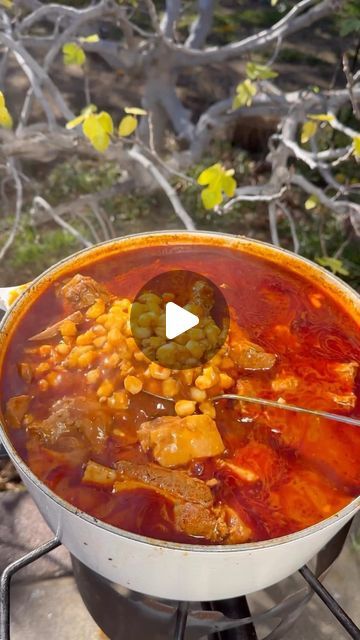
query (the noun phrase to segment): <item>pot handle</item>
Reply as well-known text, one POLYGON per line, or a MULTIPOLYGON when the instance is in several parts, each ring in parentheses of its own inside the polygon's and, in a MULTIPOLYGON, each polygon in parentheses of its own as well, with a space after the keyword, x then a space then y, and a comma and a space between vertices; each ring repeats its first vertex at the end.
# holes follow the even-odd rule
POLYGON ((30 283, 24 285, 20 285, 13 287, 8 287, 0 288, 0 310, 7 311, 9 310, 11 306, 23 291, 28 287, 30 283))

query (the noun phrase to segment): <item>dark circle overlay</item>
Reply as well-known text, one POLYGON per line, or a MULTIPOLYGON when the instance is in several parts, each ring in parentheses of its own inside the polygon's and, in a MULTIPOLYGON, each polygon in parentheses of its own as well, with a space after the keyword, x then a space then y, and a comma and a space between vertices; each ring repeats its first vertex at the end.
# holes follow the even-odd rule
POLYGON ((196 272, 185 270, 170 270, 157 275, 146 283, 137 294, 132 305, 130 319, 131 331, 138 347, 149 360, 167 368, 178 370, 194 368, 207 363, 219 350, 225 342, 229 328, 229 309, 222 291, 208 278, 196 272), (199 324, 171 340, 166 339, 165 329, 166 307, 167 302, 173 302, 199 317, 199 324))

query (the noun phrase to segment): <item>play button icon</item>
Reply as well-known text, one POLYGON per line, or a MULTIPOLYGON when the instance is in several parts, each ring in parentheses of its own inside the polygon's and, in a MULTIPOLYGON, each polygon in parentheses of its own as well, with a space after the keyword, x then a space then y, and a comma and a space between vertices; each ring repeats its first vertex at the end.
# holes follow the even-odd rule
POLYGON ((173 339, 199 324, 199 317, 176 304, 172 302, 167 302, 165 308, 165 312, 166 316, 165 321, 166 337, 169 341, 173 339))
POLYGON ((175 269, 161 273, 145 283, 132 302, 130 316, 130 324, 131 334, 138 348, 147 359, 171 370, 190 369, 207 363, 225 343, 229 326, 229 310, 222 290, 209 279, 201 274, 185 270, 175 269))

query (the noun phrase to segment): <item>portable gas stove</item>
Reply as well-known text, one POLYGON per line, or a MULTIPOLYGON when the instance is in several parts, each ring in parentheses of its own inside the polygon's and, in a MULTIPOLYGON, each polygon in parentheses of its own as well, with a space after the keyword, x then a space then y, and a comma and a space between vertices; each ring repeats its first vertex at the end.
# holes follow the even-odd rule
MULTIPOLYGON (((72 564, 75 581, 85 606, 97 624, 110 640, 140 639, 145 640, 261 640, 277 640, 287 638, 293 624, 302 616, 306 616, 305 607, 314 596, 318 595, 341 625, 349 637, 360 640, 360 630, 320 581, 341 552, 350 527, 350 522, 328 543, 312 562, 311 567, 305 566, 294 576, 276 585, 277 600, 265 598, 268 590, 247 596, 212 602, 188 603, 154 599, 113 584, 72 557, 72 564)), ((11 579, 19 570, 46 555, 61 544, 56 537, 5 567, 1 579, 0 604, 0 640, 11 640, 10 627, 10 609, 11 605, 10 588, 11 579)), ((334 635, 328 636, 331 640, 339 639, 339 626, 334 622, 334 635)), ((35 608, 31 613, 36 621, 37 612, 35 608)))

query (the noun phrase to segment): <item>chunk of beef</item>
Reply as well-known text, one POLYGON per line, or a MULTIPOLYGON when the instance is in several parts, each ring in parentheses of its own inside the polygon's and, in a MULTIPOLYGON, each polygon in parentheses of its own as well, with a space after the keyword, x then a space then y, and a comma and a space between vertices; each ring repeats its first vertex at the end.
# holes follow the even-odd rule
POLYGON ((197 503, 206 506, 211 505, 213 501, 211 490, 203 481, 189 476, 186 472, 176 470, 164 469, 153 464, 146 464, 142 465, 133 463, 128 461, 120 461, 115 465, 118 480, 133 480, 142 482, 146 485, 156 487, 177 498, 184 501, 197 503))
POLYGON ((221 506, 209 508, 196 504, 187 503, 174 505, 174 523, 177 530, 192 536, 205 538, 215 543, 237 544, 246 542, 251 538, 251 530, 243 521, 235 510, 227 506, 221 506))
POLYGON ((252 371, 265 371, 271 369, 274 365, 276 361, 276 355, 267 352, 259 346, 249 341, 244 340, 231 345, 230 354, 231 357, 240 369, 252 371))
POLYGON ((182 418, 171 416, 162 416, 147 422, 142 423, 137 432, 142 448, 145 452, 151 450, 155 459, 164 467, 173 467, 187 464, 193 459, 211 457, 221 454, 224 450, 223 442, 214 420, 206 415, 193 415, 182 418))
POLYGON ((218 509, 210 509, 198 504, 190 503, 174 505, 174 523, 177 530, 188 535, 198 537, 205 538, 211 541, 220 543, 224 541, 228 532, 228 528, 222 511, 218 509))
POLYGON ((21 395, 10 398, 7 402, 6 407, 6 417, 9 423, 10 427, 15 428, 20 428, 23 419, 29 407, 31 397, 27 395, 21 395))
POLYGON ((101 298, 106 302, 110 301, 111 296, 105 287, 89 276, 84 276, 80 274, 76 274, 66 283, 60 288, 60 294, 74 309, 82 309, 90 306, 95 303, 97 299, 101 298))
POLYGON ((49 414, 47 418, 41 421, 35 420, 29 425, 29 429, 38 433, 46 444, 50 445, 54 445, 64 436, 70 435, 83 438, 95 452, 101 451, 104 445, 110 430, 112 421, 111 416, 105 409, 95 401, 90 400, 83 397, 64 397, 53 404, 50 408, 49 414))

